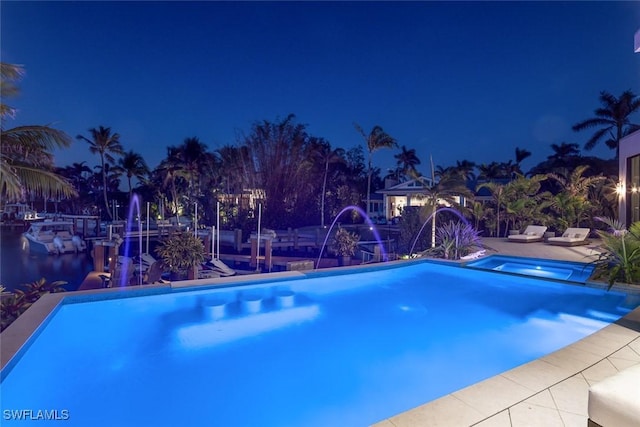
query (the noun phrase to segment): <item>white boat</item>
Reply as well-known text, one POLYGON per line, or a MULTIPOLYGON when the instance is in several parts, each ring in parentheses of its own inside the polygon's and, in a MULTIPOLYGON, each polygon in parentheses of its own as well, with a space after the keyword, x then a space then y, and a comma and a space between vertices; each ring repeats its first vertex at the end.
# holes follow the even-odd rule
POLYGON ((22 234, 22 241, 23 249, 28 249, 32 252, 47 254, 54 254, 75 253, 86 250, 86 242, 79 236, 75 234, 73 229, 74 223, 67 221, 45 221, 41 222, 32 222, 28 230, 22 234))
POLYGON ((44 220, 45 217, 34 210, 27 204, 17 203, 12 203, 10 204, 6 204, 2 212, 2 221, 35 221, 44 220))

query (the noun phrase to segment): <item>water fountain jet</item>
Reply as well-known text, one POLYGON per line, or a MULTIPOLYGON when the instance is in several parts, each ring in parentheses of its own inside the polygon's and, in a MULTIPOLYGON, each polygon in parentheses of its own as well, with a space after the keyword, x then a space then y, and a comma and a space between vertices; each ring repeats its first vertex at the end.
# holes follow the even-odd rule
MULTIPOLYGON (((141 220, 140 199, 137 194, 134 193, 130 201, 128 216, 126 225, 125 236, 127 236, 127 232, 130 233, 131 231, 133 220, 134 208, 137 208, 139 251, 139 266, 138 285, 142 285, 142 229, 141 220)), ((129 262, 124 262, 121 267, 120 286, 126 286, 127 284, 129 262)), ((131 238, 126 245, 125 243, 124 255, 123 256, 125 261, 129 260, 131 238)))
POLYGON ((331 231, 342 214, 348 211, 355 210, 362 215, 372 231, 381 249, 382 261, 388 261, 388 256, 386 252, 381 238, 375 226, 369 217, 364 210, 357 206, 353 205, 349 205, 341 210, 336 217, 335 217, 328 230, 319 254, 315 269, 318 269, 322 254, 326 246, 328 239, 331 234, 331 231))

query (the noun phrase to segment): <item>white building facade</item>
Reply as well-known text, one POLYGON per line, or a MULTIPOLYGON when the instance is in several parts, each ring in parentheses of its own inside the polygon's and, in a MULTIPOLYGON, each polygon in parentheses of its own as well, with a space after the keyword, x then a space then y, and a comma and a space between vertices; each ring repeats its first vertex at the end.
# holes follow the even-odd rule
POLYGON ((636 131, 619 141, 619 181, 617 185, 617 189, 619 205, 619 218, 620 222, 628 226, 634 222, 640 221, 640 131, 636 131))

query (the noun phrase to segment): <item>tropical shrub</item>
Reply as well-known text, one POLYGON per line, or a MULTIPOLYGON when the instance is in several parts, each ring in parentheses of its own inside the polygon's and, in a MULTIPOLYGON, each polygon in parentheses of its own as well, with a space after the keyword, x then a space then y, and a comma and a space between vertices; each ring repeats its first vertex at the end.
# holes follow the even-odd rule
POLYGON ((482 247, 482 243, 479 237, 479 233, 472 225, 462 222, 458 222, 450 221, 436 228, 436 246, 426 252, 430 255, 445 259, 456 260, 471 253, 475 250, 482 247))
POLYGON ((44 294, 62 292, 66 290, 62 287, 68 282, 58 281, 48 283, 44 277, 38 280, 29 284, 21 285, 22 289, 17 289, 9 293, 3 293, 0 302, 0 331, 4 330, 44 294))
POLYGON ((611 287, 616 282, 621 282, 631 284, 640 284, 640 222, 633 223, 628 230, 622 224, 615 220, 610 218, 599 218, 595 218, 604 223, 610 228, 609 231, 597 231, 598 235, 602 238, 603 245, 605 252, 601 253, 596 263, 596 277, 602 277, 606 279, 611 287))

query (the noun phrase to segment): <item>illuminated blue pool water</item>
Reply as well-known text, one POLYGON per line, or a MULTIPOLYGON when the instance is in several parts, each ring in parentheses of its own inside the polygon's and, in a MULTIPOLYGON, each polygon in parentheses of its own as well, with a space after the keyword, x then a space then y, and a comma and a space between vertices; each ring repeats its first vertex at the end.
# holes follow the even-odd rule
POLYGON ((523 275, 558 280, 582 283, 586 282, 594 271, 595 265, 588 263, 572 262, 520 257, 497 255, 492 255, 485 258, 465 264, 469 267, 495 271, 499 272, 523 275))
MULTIPOLYGON (((330 425, 365 426, 547 354, 596 331, 635 307, 624 307, 625 295, 555 282, 428 263, 417 263, 407 266, 342 275, 311 274, 309 278, 244 286, 85 302, 76 297, 68 297, 19 359, 3 371, 0 389, 2 412, 19 409, 68 411, 66 426, 325 426, 330 425)), ((34 425, 61 425, 60 421, 35 421, 34 425)), ((5 425, 26 425, 4 419, 5 425)))

